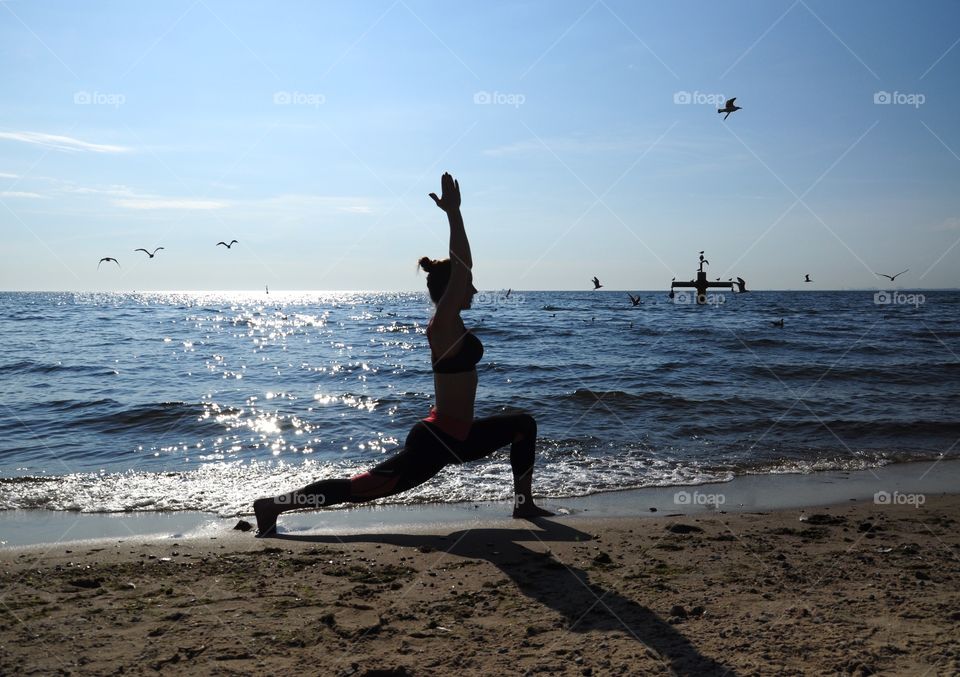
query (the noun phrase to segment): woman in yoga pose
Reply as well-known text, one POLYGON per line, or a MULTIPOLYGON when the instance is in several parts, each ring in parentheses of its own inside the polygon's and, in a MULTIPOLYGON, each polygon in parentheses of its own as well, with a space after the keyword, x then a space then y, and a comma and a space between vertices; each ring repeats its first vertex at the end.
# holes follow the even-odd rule
POLYGON ((521 519, 553 514, 535 505, 532 494, 532 476, 537 428, 534 418, 527 414, 498 415, 475 420, 473 415, 478 379, 475 366, 484 353, 481 341, 465 328, 460 316, 461 311, 469 308, 476 290, 472 284, 472 259, 461 213, 459 184, 446 172, 441 179, 441 196, 429 195, 447 215, 450 229, 449 260, 420 259, 419 265, 427 274, 427 288, 437 309, 426 328, 434 374, 436 404, 425 419, 417 422, 410 431, 402 448, 389 458, 368 471, 348 479, 321 480, 288 494, 255 500, 254 507, 260 536, 275 533, 277 516, 289 510, 324 507, 346 502, 359 503, 396 494, 424 483, 447 465, 477 460, 509 444, 515 496, 513 516, 521 519))

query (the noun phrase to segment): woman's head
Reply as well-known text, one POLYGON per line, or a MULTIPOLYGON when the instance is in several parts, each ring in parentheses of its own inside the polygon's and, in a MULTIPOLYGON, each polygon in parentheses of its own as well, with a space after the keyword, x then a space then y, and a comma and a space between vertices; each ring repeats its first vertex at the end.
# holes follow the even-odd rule
MULTIPOLYGON (((450 259, 434 260, 424 256, 419 261, 419 267, 427 273, 427 286, 432 301, 436 304, 443 297, 450 279, 452 268, 450 259)), ((471 284, 461 308, 469 308, 471 299, 476 290, 471 284)))

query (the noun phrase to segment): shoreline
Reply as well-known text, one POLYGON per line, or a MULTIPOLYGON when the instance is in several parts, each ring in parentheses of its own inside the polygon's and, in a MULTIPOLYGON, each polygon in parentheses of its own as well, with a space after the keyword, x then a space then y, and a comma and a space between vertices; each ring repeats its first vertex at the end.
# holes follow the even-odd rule
POLYGON ((793 675, 956 674, 960 669, 960 587, 960 495, 930 496, 919 506, 856 501, 807 511, 803 521, 792 508, 766 512, 704 513, 653 518, 576 515, 534 520, 479 521, 464 528, 446 524, 370 532, 292 533, 261 539, 236 531, 195 538, 54 545, 0 550, 0 673, 175 674, 314 674, 320 664, 328 674, 356 677, 464 674, 657 675, 793 675))
MULTIPOLYGON (((674 515, 714 515, 745 512, 811 508, 855 502, 874 502, 877 492, 885 492, 891 504, 922 500, 929 496, 960 493, 960 459, 901 463, 853 471, 740 475, 727 482, 630 489, 598 493, 582 497, 537 500, 563 518, 653 518, 674 515)), ((170 512, 88 513, 39 510, 0 510, 0 551, 66 543, 112 541, 119 539, 151 540, 201 538, 228 533, 239 520, 193 511, 170 512)), ((355 533, 449 527, 466 528, 488 522, 508 521, 512 503, 490 502, 364 505, 322 511, 286 513, 279 522, 281 535, 332 534, 343 531, 355 533)), ((243 517, 253 524, 251 498, 251 512, 243 517)))

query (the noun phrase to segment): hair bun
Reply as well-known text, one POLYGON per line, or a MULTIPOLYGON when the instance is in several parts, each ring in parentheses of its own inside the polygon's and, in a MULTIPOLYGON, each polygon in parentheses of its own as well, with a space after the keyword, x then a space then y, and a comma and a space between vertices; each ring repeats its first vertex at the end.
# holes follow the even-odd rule
POLYGON ((424 255, 419 261, 419 267, 423 269, 425 272, 429 273, 433 270, 435 262, 428 257, 424 255))

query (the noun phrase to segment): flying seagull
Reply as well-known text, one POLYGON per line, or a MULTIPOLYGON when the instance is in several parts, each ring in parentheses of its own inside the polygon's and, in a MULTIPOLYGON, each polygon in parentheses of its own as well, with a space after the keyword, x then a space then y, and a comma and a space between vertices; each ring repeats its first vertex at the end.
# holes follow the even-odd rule
POLYGON ((717 113, 726 113, 724 120, 726 120, 732 112, 743 109, 740 107, 735 105, 736 97, 734 97, 726 101, 724 109, 718 109, 717 113))
POLYGON ((512 291, 512 288, 508 288, 504 298, 509 298, 510 295, 512 291))
POLYGON ((601 288, 603 286, 600 282, 598 278, 595 275, 592 279, 594 286, 594 290, 601 288))
POLYGON ((155 257, 157 251, 164 249, 164 247, 158 247, 154 249, 153 253, 149 252, 147 249, 141 248, 136 249, 133 251, 142 251, 147 254, 150 259, 154 258, 154 255, 155 257))
POLYGON ((229 249, 233 246, 231 245, 238 243, 238 241, 234 239, 229 243, 229 244, 223 241, 218 242, 216 246, 223 245, 229 249))
POLYGON ((885 274, 880 273, 876 273, 877 275, 882 276, 888 278, 891 282, 895 280, 895 278, 909 271, 909 269, 900 272, 892 276, 885 274))
POLYGON ((638 306, 641 302, 641 297, 638 295, 635 297, 631 294, 628 293, 628 297, 629 297, 631 301, 633 306, 638 306))
POLYGON ((102 257, 98 263, 98 268, 99 270, 101 264, 105 261, 112 261, 118 265, 118 267, 120 266, 119 262, 114 258, 110 257, 102 257))
POLYGON ((810 278, 809 274, 805 274, 805 278, 804 282, 806 282, 808 283, 813 281, 810 278))

